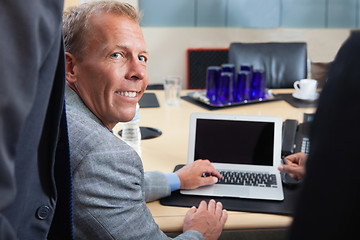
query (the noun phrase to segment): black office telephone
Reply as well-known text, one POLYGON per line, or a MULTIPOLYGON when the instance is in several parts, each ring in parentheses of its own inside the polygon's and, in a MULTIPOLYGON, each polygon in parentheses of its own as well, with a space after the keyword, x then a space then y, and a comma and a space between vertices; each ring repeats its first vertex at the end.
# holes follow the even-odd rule
POLYGON ((302 124, 298 124, 297 120, 288 119, 283 122, 283 126, 282 147, 282 157, 295 153, 299 152, 303 152, 309 155, 310 147, 309 136, 310 132, 310 128, 312 121, 314 117, 314 114, 304 114, 304 119, 302 124))
MULTIPOLYGON (((310 126, 314 118, 314 114, 304 114, 303 124, 298 124, 298 120, 288 119, 283 122, 282 143, 282 161, 288 155, 299 152, 303 152, 309 155, 310 147, 309 135, 310 133, 310 126)), ((300 180, 296 180, 292 178, 287 174, 281 173, 282 182, 287 186, 292 187, 296 186, 303 181, 300 180)))

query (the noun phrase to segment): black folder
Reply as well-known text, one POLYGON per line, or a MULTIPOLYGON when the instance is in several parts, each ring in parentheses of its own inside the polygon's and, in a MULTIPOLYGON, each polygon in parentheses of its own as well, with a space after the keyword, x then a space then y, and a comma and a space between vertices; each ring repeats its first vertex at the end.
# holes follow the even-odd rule
POLYGON ((142 97, 139 102, 140 108, 156 108, 160 107, 160 106, 155 93, 144 93, 142 97))

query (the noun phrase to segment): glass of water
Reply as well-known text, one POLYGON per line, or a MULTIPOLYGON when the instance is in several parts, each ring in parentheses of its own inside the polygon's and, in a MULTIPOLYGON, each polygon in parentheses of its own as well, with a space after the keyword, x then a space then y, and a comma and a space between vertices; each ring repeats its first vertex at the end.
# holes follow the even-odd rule
POLYGON ((164 85, 165 95, 166 104, 170 106, 175 106, 179 105, 180 95, 182 79, 181 76, 167 76, 164 81, 164 85))

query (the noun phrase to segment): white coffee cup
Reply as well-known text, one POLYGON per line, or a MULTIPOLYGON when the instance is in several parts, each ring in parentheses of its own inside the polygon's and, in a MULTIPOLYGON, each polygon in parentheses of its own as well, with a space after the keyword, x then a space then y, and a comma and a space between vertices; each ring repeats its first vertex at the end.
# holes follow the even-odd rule
POLYGON ((317 80, 311 79, 302 79, 298 81, 295 81, 294 84, 294 88, 298 91, 301 98, 306 99, 311 99, 315 97, 316 95, 317 84, 317 80))

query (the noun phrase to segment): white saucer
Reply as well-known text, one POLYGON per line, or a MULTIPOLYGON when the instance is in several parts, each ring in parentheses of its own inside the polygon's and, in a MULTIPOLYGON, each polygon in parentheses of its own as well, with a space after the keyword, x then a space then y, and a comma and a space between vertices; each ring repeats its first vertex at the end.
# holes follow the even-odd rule
POLYGON ((314 93, 316 94, 310 97, 305 97, 301 96, 299 92, 295 92, 291 95, 295 98, 300 100, 309 101, 314 101, 318 99, 319 95, 319 93, 314 93))

